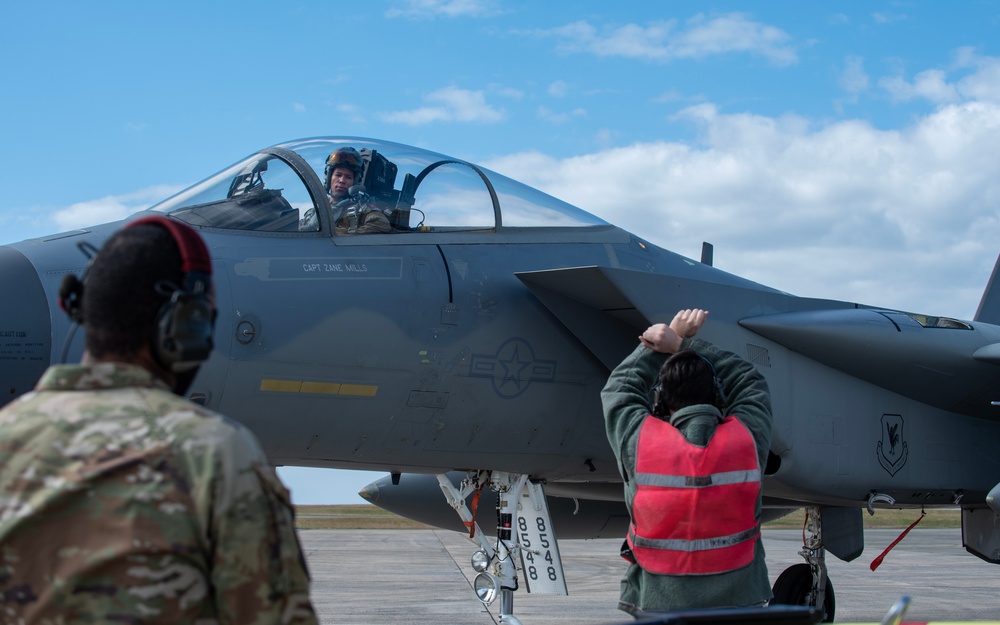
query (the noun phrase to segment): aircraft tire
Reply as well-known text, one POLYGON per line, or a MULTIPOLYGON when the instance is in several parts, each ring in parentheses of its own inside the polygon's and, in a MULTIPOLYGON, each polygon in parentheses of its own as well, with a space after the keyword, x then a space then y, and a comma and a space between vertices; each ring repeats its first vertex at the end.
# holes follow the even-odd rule
MULTIPOLYGON (((808 605, 807 600, 812 584, 812 573, 809 565, 805 563, 800 563, 787 568, 777 578, 772 588, 774 597, 770 603, 774 605, 808 605)), ((832 583, 827 576, 826 583, 824 607, 825 615, 824 622, 833 622, 835 610, 835 597, 832 583)))

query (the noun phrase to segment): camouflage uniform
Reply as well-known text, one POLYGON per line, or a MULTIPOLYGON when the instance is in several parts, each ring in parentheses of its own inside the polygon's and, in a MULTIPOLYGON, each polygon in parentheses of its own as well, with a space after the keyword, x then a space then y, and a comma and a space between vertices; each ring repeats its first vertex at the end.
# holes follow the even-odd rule
MULTIPOLYGON (((351 220, 349 215, 342 216, 335 226, 337 235, 352 234, 381 233, 393 233, 393 228, 388 218, 383 211, 377 208, 370 208, 359 213, 355 219, 354 229, 351 229, 351 220)), ((299 222, 299 231, 319 231, 319 223, 316 208, 308 208, 299 222)))
POLYGON ((145 369, 128 364, 53 365, 43 376, 36 389, 0 411, 0 623, 247 623, 317 623, 308 595, 309 578, 297 538, 288 493, 270 467, 254 436, 246 428, 174 395, 145 369))
POLYGON ((355 234, 378 233, 388 233, 392 232, 392 227, 387 217, 380 209, 374 207, 370 207, 358 213, 353 219, 348 215, 343 216, 338 222, 336 228, 337 234, 355 234))

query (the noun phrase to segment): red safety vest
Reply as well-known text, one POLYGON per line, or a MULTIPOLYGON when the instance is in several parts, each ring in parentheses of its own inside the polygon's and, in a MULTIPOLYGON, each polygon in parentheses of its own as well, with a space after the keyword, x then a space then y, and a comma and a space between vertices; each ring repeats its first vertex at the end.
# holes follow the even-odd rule
POLYGON ((724 419, 705 448, 693 445, 671 424, 649 415, 643 423, 638 440, 636 475, 637 492, 632 502, 632 520, 628 542, 639 565, 648 572, 670 575, 701 575, 733 571, 753 562, 755 543, 761 532, 755 510, 760 494, 761 478, 755 443, 748 429, 732 415, 724 419))

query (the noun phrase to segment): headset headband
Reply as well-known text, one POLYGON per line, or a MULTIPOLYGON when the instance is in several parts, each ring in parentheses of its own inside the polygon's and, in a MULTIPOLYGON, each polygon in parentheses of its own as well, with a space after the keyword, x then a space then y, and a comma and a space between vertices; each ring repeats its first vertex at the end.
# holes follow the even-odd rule
POLYGON ((130 223, 125 228, 129 228, 141 225, 157 225, 167 230, 172 236, 178 247, 182 261, 181 271, 186 275, 195 272, 212 275, 212 266, 209 252, 203 240, 193 228, 181 222, 163 216, 155 215, 145 217, 130 223))
POLYGON ((151 338, 151 346, 154 359, 165 369, 174 373, 180 373, 194 370, 204 361, 208 359, 213 348, 213 335, 216 312, 214 306, 208 296, 211 286, 212 265, 208 249, 198 233, 186 224, 157 214, 137 220, 125 227, 144 225, 155 225, 168 231, 179 249, 183 276, 183 285, 173 285, 169 292, 161 292, 162 282, 157 285, 157 291, 169 298, 158 311, 151 338))

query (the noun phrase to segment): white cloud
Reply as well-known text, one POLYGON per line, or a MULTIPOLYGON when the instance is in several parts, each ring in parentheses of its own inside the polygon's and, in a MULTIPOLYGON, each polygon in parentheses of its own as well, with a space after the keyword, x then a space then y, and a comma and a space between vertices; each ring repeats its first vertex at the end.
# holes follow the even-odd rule
POLYGON ((401 0, 398 4, 384 13, 389 18, 401 17, 419 19, 428 19, 438 17, 454 18, 459 17, 485 17, 495 15, 499 12, 499 4, 497 0, 401 0))
POLYGON ((864 62, 862 57, 854 56, 849 56, 845 58, 843 71, 840 78, 840 85, 848 93, 855 94, 863 92, 867 90, 869 86, 869 77, 864 69, 864 62))
POLYGON ((515 100, 519 100, 523 99, 525 94, 522 90, 497 84, 491 84, 488 88, 489 92, 508 99, 515 100))
POLYGON ((962 96, 970 99, 983 100, 994 102, 1000 102, 1000 58, 992 57, 971 58, 966 60, 975 68, 975 72, 959 80, 956 87, 958 91, 962 96))
POLYGON ((677 56, 694 58, 731 52, 744 52, 762 55, 777 65, 788 65, 797 62, 797 56, 793 48, 785 44, 791 37, 781 29, 756 22, 739 13, 735 13, 710 19, 699 16, 689 21, 690 29, 681 35, 680 41, 673 44, 677 56))
POLYGON ((79 202, 52 212, 52 231, 61 231, 75 229, 123 219, 134 213, 145 209, 179 191, 183 187, 172 185, 158 185, 127 194, 114 196, 107 196, 98 199, 79 202))
POLYGON ((291 106, 294 113, 305 113, 306 109, 305 105, 297 102, 293 102, 291 106))
POLYGON ((671 89, 652 99, 653 102, 658 103, 669 103, 681 101, 685 99, 683 95, 678 90, 671 89))
POLYGON ((538 106, 537 113, 538 118, 553 123, 565 123, 574 118, 579 118, 586 117, 587 114, 585 109, 577 107, 567 112, 555 112, 544 106, 538 106))
POLYGON ((955 61, 950 68, 944 69, 937 68, 922 71, 916 74, 911 81, 900 75, 887 77, 880 80, 879 84, 895 101, 908 101, 916 99, 923 99, 935 104, 946 104, 969 100, 1000 102, 1000 58, 978 56, 970 48, 961 48, 955 51, 955 61))
POLYGON ((568 53, 587 52, 598 56, 636 58, 657 61, 667 61, 684 58, 699 58, 730 53, 745 53, 763 56, 776 65, 794 64, 798 59, 794 48, 788 44, 790 36, 781 29, 755 21, 739 12, 709 18, 700 14, 688 20, 683 28, 678 28, 676 20, 658 21, 645 25, 629 24, 601 31, 586 21, 577 21, 555 29, 532 31, 537 35, 554 37, 559 41, 558 49, 568 53))
POLYGON ((338 103, 333 106, 341 122, 349 122, 353 124, 363 124, 367 122, 364 113, 364 109, 356 105, 347 103, 338 103))
POLYGON ((675 22, 667 21, 665 22, 655 22, 645 27, 629 24, 618 28, 611 32, 605 37, 593 37, 590 42, 590 51, 600 56, 620 56, 632 58, 643 58, 661 60, 671 57, 666 41, 675 22))
POLYGON ((879 81, 880 86, 890 93, 893 99, 899 101, 906 101, 918 98, 922 98, 934 103, 947 103, 959 100, 959 92, 955 86, 948 84, 945 71, 933 69, 924 71, 916 75, 911 83, 900 77, 888 77, 879 81))
POLYGON ((568 94, 569 88, 569 84, 562 80, 557 80, 549 84, 547 91, 549 96, 560 98, 564 97, 568 94))
POLYGON ((605 128, 597 130, 594 135, 594 141, 599 145, 603 145, 610 146, 617 140, 620 135, 620 132, 616 130, 605 128))
POLYGON ((446 87, 428 94, 423 99, 431 105, 411 110, 386 113, 381 114, 382 119, 387 122, 411 125, 421 125, 436 122, 480 122, 491 123, 501 121, 505 114, 486 103, 484 92, 466 90, 453 87, 446 87))
POLYGON ((716 244, 716 267, 803 296, 832 298, 921 312, 970 318, 974 313, 1000 247, 1000 105, 980 102, 946 105, 901 131, 883 131, 857 120, 816 127, 801 118, 721 114, 711 103, 692 106, 680 113, 702 129, 698 147, 676 142, 647 142, 561 160, 534 153, 509 155, 486 166, 546 191, 664 247, 697 259, 702 240, 716 244))
POLYGON ((872 20, 878 24, 889 24, 908 20, 909 18, 907 15, 903 14, 887 12, 882 12, 872 13, 872 20))

